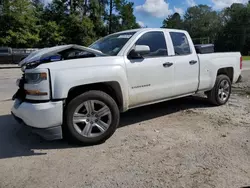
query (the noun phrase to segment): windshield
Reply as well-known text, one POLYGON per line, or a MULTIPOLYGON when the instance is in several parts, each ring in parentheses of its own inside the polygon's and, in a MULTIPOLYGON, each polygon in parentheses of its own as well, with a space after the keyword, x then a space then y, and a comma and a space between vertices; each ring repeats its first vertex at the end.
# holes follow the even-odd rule
POLYGON ((89 47, 93 49, 98 50, 105 54, 112 56, 116 56, 120 51, 123 47, 128 41, 135 33, 136 32, 129 32, 127 33, 123 33, 110 35, 99 40, 94 43, 90 46, 89 47))

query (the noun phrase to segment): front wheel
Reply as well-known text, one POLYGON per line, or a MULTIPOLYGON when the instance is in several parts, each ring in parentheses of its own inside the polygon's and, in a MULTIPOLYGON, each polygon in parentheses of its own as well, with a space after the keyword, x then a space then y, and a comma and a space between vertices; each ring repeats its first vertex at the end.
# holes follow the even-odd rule
POLYGON ((211 103, 218 106, 223 105, 227 103, 230 97, 231 93, 231 88, 232 86, 231 81, 228 76, 224 75, 219 75, 216 80, 216 82, 214 88, 210 91, 206 93, 208 98, 211 103))
POLYGON ((112 136, 116 129, 119 123, 120 115, 118 107, 114 99, 107 94, 101 91, 89 91, 78 96, 74 99, 67 105, 66 114, 65 113, 66 118, 65 125, 66 133, 69 139, 73 140, 75 142, 85 145, 92 145, 99 144, 103 142, 112 136))

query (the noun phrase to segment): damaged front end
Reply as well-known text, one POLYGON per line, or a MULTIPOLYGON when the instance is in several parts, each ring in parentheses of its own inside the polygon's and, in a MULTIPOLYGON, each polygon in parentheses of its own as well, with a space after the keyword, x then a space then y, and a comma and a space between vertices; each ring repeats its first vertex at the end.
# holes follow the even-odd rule
POLYGON ((94 49, 78 45, 63 45, 61 46, 57 46, 49 48, 43 48, 45 49, 38 50, 32 53, 27 57, 20 62, 19 65, 23 71, 26 69, 31 69, 36 67, 41 64, 58 61, 74 59, 83 58, 97 57, 102 56, 106 56, 106 55, 99 51, 94 49))

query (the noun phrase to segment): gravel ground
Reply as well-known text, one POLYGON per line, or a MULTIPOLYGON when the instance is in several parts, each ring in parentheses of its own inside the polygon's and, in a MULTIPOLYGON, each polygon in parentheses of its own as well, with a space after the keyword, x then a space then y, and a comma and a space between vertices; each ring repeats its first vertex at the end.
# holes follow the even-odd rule
POLYGON ((250 63, 244 63, 246 71, 243 71, 243 82, 234 86, 234 92, 228 104, 221 107, 212 107, 203 97, 189 97, 163 103, 135 109, 123 114, 121 118, 121 126, 111 138, 102 145, 87 147, 77 147, 70 145, 63 141, 47 142, 38 137, 16 123, 9 114, 12 102, 8 100, 16 89, 14 85, 15 79, 21 76, 18 69, 0 69, 0 188, 24 187, 31 188, 36 187, 43 188, 58 187, 62 188, 85 187, 106 187, 110 188, 121 187, 202 187, 237 188, 250 186, 250 102, 249 98, 250 80, 250 63))

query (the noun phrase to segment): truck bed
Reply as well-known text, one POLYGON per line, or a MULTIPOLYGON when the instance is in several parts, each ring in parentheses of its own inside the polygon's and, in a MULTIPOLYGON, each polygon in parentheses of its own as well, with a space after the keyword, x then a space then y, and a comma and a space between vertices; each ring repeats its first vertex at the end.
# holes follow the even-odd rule
POLYGON ((211 83, 214 83, 214 79, 215 79, 218 73, 217 69, 218 70, 220 70, 220 67, 225 69, 225 67, 234 69, 233 70, 233 74, 232 81, 234 84, 238 79, 241 73, 240 65, 241 63, 241 54, 238 52, 231 52, 227 53, 217 53, 201 54, 197 54, 200 62, 200 79, 199 90, 203 90, 206 88, 213 88, 213 84, 212 86, 211 83))

